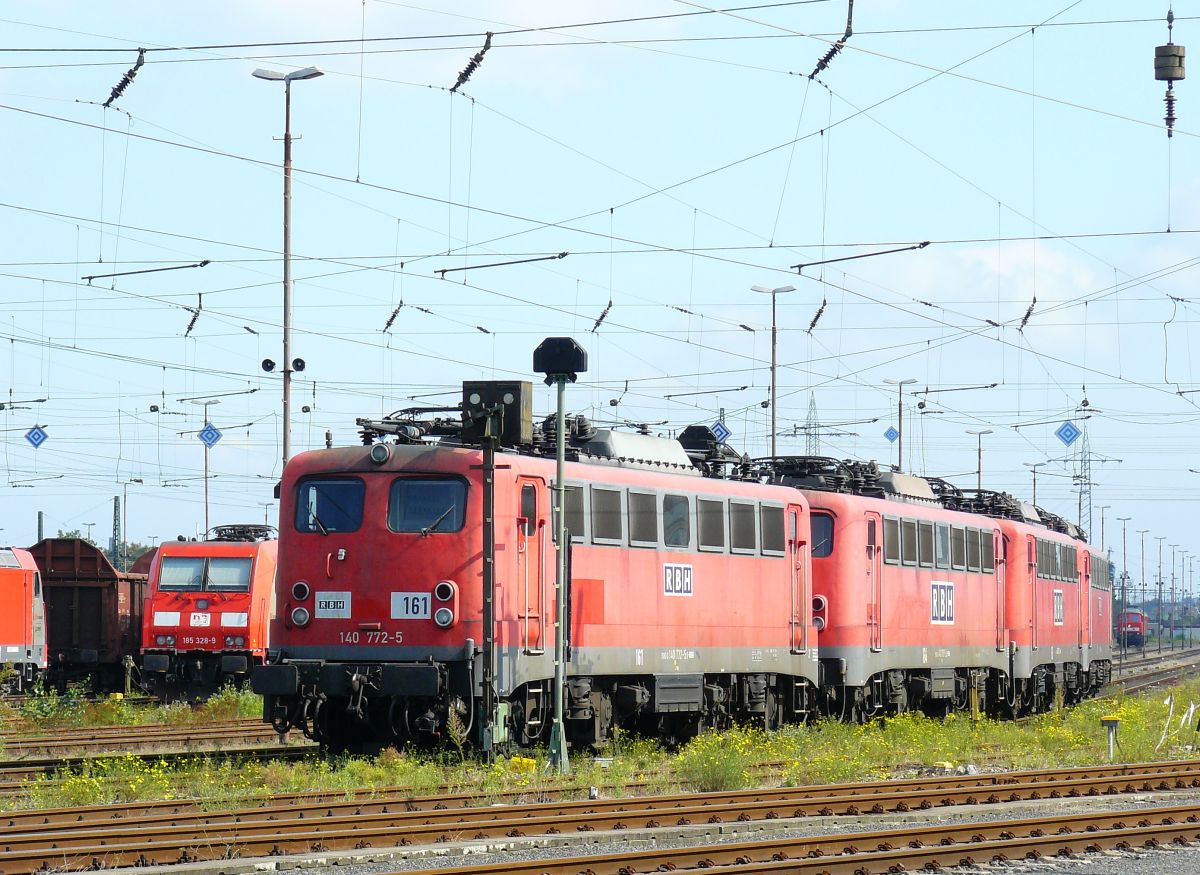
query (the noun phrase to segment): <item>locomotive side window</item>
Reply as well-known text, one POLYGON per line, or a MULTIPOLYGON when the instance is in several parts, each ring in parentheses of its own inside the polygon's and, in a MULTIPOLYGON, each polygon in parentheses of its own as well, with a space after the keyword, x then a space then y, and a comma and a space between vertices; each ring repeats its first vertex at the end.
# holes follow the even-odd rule
POLYGON ((995 566, 994 545, 994 531, 982 531, 981 536, 982 560, 982 571, 985 573, 994 573, 995 566))
POLYGON ((811 526, 811 557, 816 558, 822 558, 830 556, 833 550, 834 532, 834 520, 830 514, 813 512, 810 516, 811 526))
POLYGON ((37 598, 41 597, 41 580, 40 573, 36 572, 34 574, 34 580, 33 597, 37 598))
POLYGON ((760 507, 760 521, 763 555, 783 555, 785 548, 784 511, 783 507, 774 507, 765 505, 760 507))
MULTIPOLYGON (((586 518, 584 502, 584 487, 567 484, 565 500, 566 508, 566 527, 571 541, 575 542, 584 540, 586 535, 585 528, 586 518)), ((552 539, 557 539, 557 513, 552 499, 551 506, 551 514, 552 518, 551 535, 552 539)), ((550 489, 554 489, 553 482, 550 489)))
POLYGON ((723 502, 703 499, 698 499, 698 537, 699 547, 703 550, 723 550, 725 545, 724 506, 723 502))
POLYGON ((533 484, 528 483, 522 485, 520 499, 520 517, 523 521, 524 535, 531 538, 535 533, 537 520, 537 513, 536 490, 533 484))
POLYGON ((932 522, 920 521, 918 525, 918 562, 921 567, 932 567, 934 563, 934 527, 932 522))
POLYGON ((592 528, 593 540, 598 542, 619 543, 623 535, 621 497, 621 491, 592 487, 592 528))
POLYGON ((901 520, 901 558, 902 564, 912 566, 917 564, 917 523, 913 520, 901 520))
POLYGON ((389 493, 388 526, 391 531, 401 533, 420 532, 426 534, 433 532, 443 533, 457 531, 463 527, 465 518, 466 486, 462 480, 453 479, 400 478, 393 482, 389 493))
POLYGON ((663 499, 663 522, 664 544, 669 547, 688 547, 690 543, 690 509, 688 497, 676 495, 665 495, 663 499))
POLYGON ((734 552, 749 552, 757 549, 757 543, 755 519, 755 505, 729 501, 730 519, 731 547, 734 552))
POLYGON ((977 572, 980 570, 980 530, 968 528, 966 532, 967 560, 967 570, 977 572))
POLYGON ((301 481, 297 488, 295 527, 297 531, 327 534, 331 532, 348 532, 357 530, 362 523, 365 488, 363 481, 354 479, 314 479, 301 481))
POLYGON ((651 494, 631 492, 628 495, 629 529, 630 544, 655 547, 658 543, 658 519, 656 505, 656 496, 651 494))
POLYGON ((883 522, 884 546, 884 561, 889 564, 899 564, 901 552, 900 547, 900 524, 898 519, 885 517, 883 522))
POLYGON ((961 570, 965 568, 965 551, 966 537, 964 528, 955 526, 951 530, 951 567, 956 570, 961 570))
POLYGON ((949 569, 951 557, 950 536, 950 526, 945 523, 936 523, 935 528, 935 567, 942 569, 949 569))

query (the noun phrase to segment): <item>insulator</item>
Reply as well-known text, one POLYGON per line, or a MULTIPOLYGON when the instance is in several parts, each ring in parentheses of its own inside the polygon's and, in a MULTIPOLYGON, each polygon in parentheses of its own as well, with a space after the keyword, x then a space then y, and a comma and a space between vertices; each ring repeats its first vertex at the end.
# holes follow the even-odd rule
POLYGON ((1175 109, 1175 105, 1176 97, 1170 85, 1169 85, 1164 98, 1166 106, 1166 114, 1164 119, 1167 129, 1168 137, 1173 137, 1173 128, 1176 120, 1175 109))
POLYGON ((1185 58, 1186 50, 1184 46, 1171 43, 1170 44, 1157 46, 1155 50, 1155 59, 1154 63, 1156 80, 1172 82, 1185 79, 1185 58))

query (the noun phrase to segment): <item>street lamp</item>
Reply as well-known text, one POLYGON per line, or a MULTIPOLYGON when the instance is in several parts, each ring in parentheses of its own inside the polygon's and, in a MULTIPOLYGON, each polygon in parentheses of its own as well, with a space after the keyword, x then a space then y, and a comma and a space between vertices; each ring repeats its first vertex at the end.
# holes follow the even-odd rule
POLYGON ((897 435, 898 452, 896 469, 897 473, 903 470, 903 386, 917 382, 916 378, 908 378, 897 380, 886 378, 882 381, 886 384, 897 386, 898 396, 898 412, 897 435))
MULTIPOLYGON (((1128 612, 1128 576, 1127 533, 1126 523, 1133 517, 1117 517, 1122 525, 1122 560, 1123 568, 1121 579, 1120 613, 1128 612)), ((1127 639, 1127 631, 1123 622, 1121 622, 1121 631, 1120 651, 1122 662, 1128 646, 1127 639)))
MULTIPOLYGON (((209 521, 209 454, 210 446, 207 441, 201 441, 204 445, 204 471, 203 475, 204 489, 205 533, 209 531, 210 526, 209 521)), ((201 400, 197 399, 188 399, 193 403, 203 407, 203 422, 202 431, 210 426, 208 415, 208 406, 221 403, 220 399, 215 398, 201 400)), ((206 437, 202 433, 201 437, 206 437)))
POLYGON ((291 355, 291 253, 290 230, 291 206, 291 146, 292 140, 290 130, 290 88, 293 81, 312 79, 324 75, 317 67, 307 67, 287 74, 261 68, 255 70, 252 75, 257 78, 270 81, 283 81, 285 86, 285 121, 283 171, 283 333, 282 392, 282 457, 285 466, 290 454, 290 395, 293 366, 291 355))
POLYGON ((131 478, 122 484, 123 488, 122 507, 122 543, 118 546, 121 551, 122 563, 122 571, 128 571, 129 565, 128 545, 129 541, 128 533, 127 512, 128 505, 127 496, 127 486, 134 483, 143 484, 143 478, 131 478))
POLYGON ((1030 468, 1032 473, 1032 486, 1033 488, 1032 503, 1036 508, 1037 504, 1036 495, 1037 473, 1037 469, 1049 463, 1044 461, 1042 462, 1034 463, 1024 462, 1023 465, 1030 468))
POLYGON ((1171 630, 1170 649, 1173 650, 1175 643, 1175 602, 1176 594, 1175 559, 1176 549, 1181 545, 1175 544, 1170 545, 1171 551, 1171 590, 1172 606, 1169 613, 1170 626, 1171 630))
POLYGON ((87 522, 83 524, 87 527, 86 539, 90 542, 92 539, 92 528, 97 524, 93 522, 87 522))
POLYGON ((1165 536, 1154 536, 1158 543, 1157 601, 1158 627, 1158 652, 1161 653, 1162 649, 1163 609, 1163 588, 1162 565, 1162 549, 1165 536))
MULTIPOLYGON (((1137 530, 1140 536, 1141 546, 1141 610, 1147 622, 1149 618, 1146 609, 1146 600, 1147 596, 1146 585, 1145 542, 1145 536, 1150 530, 1137 530)), ((1145 651, 1146 634, 1143 635, 1142 652, 1144 656, 1145 651)))
POLYGON ((976 430, 967 429, 966 433, 977 437, 977 491, 982 491, 982 481, 981 477, 982 469, 982 436, 993 433, 992 429, 976 430))
POLYGON ((1105 511, 1111 508, 1111 505, 1104 505, 1097 508, 1100 512, 1101 522, 1101 535, 1100 542, 1101 554, 1105 555, 1105 511))
POLYGON ((771 433, 770 450, 770 456, 775 457, 777 453, 776 417, 777 413, 776 403, 777 387, 777 341, 776 298, 778 294, 795 291, 796 287, 789 285, 778 287, 770 287, 758 285, 753 285, 750 290, 757 292, 771 295, 771 355, 770 378, 770 429, 771 433))

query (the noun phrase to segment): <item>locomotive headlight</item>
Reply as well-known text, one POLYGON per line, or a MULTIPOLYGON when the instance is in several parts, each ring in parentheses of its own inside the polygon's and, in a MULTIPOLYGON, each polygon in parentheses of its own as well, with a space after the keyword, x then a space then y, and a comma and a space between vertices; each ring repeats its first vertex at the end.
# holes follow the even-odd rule
POLYGON ((439 601, 447 602, 454 598, 456 587, 452 581, 447 580, 443 580, 435 585, 433 592, 434 597, 439 601))
POLYGON ((304 581, 299 581, 293 584, 292 591, 293 598, 299 601, 303 601, 307 599, 311 593, 311 589, 308 583, 304 581))
POLYGON ((391 448, 387 444, 381 443, 375 443, 371 448, 369 452, 369 456, 372 461, 377 464, 384 464, 391 456, 391 448))
POLYGON ((448 607, 443 606, 438 608, 433 615, 433 619, 436 625, 441 628, 448 628, 454 623, 454 612, 448 607))
POLYGON ((157 635, 155 641, 157 645, 162 646, 167 643, 167 637, 164 635, 157 635))
POLYGON ((225 636, 225 647, 239 647, 244 645, 245 639, 241 636, 225 636))
POLYGON ((173 635, 167 635, 165 643, 169 646, 174 646, 177 638, 173 635))
POLYGON ((310 621, 311 615, 308 609, 301 606, 293 609, 291 616, 293 622, 296 626, 301 627, 306 626, 310 621))

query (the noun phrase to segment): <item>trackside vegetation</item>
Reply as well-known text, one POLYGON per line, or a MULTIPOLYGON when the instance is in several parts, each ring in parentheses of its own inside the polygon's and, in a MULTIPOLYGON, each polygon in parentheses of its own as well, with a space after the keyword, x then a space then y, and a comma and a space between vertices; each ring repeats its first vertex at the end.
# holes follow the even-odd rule
MULTIPOLYGON (((544 749, 485 764, 452 748, 434 752, 388 750, 376 756, 261 763, 199 756, 174 763, 124 756, 99 759, 79 770, 35 779, 21 795, 0 798, 0 808, 77 806, 192 797, 213 808, 252 804, 267 794, 401 790, 416 795, 460 791, 486 801, 514 795, 535 800, 542 791, 563 790, 584 795, 594 786, 605 796, 684 791, 710 791, 774 785, 792 786, 905 777, 953 771, 1027 769, 1107 763, 1108 743, 1101 717, 1120 718, 1116 762, 1133 762, 1200 757, 1197 729, 1200 681, 1190 681, 1168 692, 1087 701, 1069 710, 1042 715, 1027 723, 969 719, 958 715, 940 721, 913 714, 857 725, 826 721, 768 734, 752 726, 698 736, 678 750, 665 750, 654 741, 622 734, 595 755, 574 755, 572 776, 561 779, 549 770, 544 749)), ((173 706, 155 709, 121 704, 120 700, 92 703, 59 699, 21 704, 23 719, 44 720, 44 726, 99 725, 99 721, 197 723, 258 713, 258 698, 228 690, 195 709, 173 706)))

